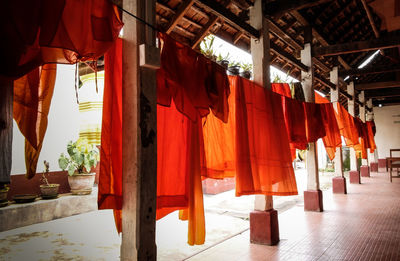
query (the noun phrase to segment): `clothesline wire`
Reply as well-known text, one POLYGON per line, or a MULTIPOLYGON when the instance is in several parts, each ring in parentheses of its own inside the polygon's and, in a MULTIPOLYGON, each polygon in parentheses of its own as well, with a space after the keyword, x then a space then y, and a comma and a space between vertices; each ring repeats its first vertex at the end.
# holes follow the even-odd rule
POLYGON ((143 19, 128 11, 123 8, 117 4, 112 0, 109 1, 111 2, 120 10, 124 12, 134 18, 138 20, 152 29, 156 31, 161 31, 158 28, 153 25, 149 23, 143 19))

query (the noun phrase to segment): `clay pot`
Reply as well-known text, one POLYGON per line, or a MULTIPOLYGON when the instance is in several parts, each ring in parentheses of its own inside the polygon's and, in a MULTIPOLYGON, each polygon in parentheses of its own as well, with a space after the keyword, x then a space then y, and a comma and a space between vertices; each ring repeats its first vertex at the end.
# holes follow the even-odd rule
POLYGON ((242 71, 240 74, 240 76, 244 78, 249 79, 251 78, 251 72, 249 71, 242 71))
POLYGON ((41 197, 44 199, 50 199, 57 198, 58 194, 58 192, 60 184, 52 184, 46 185, 48 184, 42 184, 41 186, 40 184, 41 197))
POLYGON ((221 60, 217 62, 219 63, 219 64, 227 70, 229 65, 229 61, 227 60, 221 60))
POLYGON ((231 75, 239 75, 240 70, 240 66, 239 65, 235 66, 237 65, 233 66, 230 66, 228 69, 228 73, 231 75))
POLYGON ((0 203, 5 202, 7 202, 8 201, 7 197, 8 191, 8 189, 1 189, 0 192, 0 203))
POLYGON ((74 195, 87 195, 91 194, 94 183, 95 177, 95 173, 90 173, 88 174, 75 174, 71 176, 68 176, 68 181, 71 189, 71 193, 74 195))

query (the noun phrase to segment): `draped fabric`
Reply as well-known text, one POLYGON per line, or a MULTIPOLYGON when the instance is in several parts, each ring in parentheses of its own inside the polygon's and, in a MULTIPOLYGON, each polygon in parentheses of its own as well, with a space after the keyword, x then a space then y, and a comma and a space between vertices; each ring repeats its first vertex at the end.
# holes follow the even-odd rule
POLYGON ((291 158, 288 139, 286 132, 281 102, 281 96, 257 85, 255 83, 240 77, 235 77, 235 81, 230 82, 233 84, 230 88, 236 88, 236 148, 236 196, 253 194, 276 195, 297 195, 296 181, 291 163, 291 158))
POLYGON ((376 145, 374 139, 374 130, 375 124, 374 126, 374 121, 367 121, 366 124, 367 124, 367 128, 368 138, 370 146, 370 153, 374 153, 375 149, 376 149, 376 145))
POLYGON ((335 157, 336 148, 340 147, 342 146, 342 142, 340 134, 339 127, 336 120, 334 108, 332 103, 324 103, 320 105, 323 125, 325 130, 326 134, 322 139, 327 153, 330 160, 333 160, 335 157))
POLYGON ((323 125, 323 120, 321 110, 321 106, 320 104, 304 102, 303 104, 306 117, 306 125, 307 141, 310 142, 315 142, 320 138, 324 137, 326 134, 325 129, 323 125))
MULTIPOLYGON (((229 110, 228 122, 224 123, 213 114, 209 114, 203 121, 203 130, 206 164, 206 177, 208 178, 221 179, 235 176, 236 170, 236 157, 235 153, 236 125, 235 114, 236 108, 235 107, 236 88, 230 88, 231 93, 228 100, 229 110)), ((230 86, 234 86, 236 78, 232 77, 229 77, 230 86)))
POLYGON ((157 168, 157 220, 176 210, 186 210, 179 216, 184 220, 188 220, 188 244, 203 244, 205 239, 205 224, 201 178, 202 172, 201 166, 204 159, 204 148, 201 121, 200 117, 194 122, 177 110, 173 101, 170 107, 157 105, 157 159, 158 163, 157 168))
POLYGON ((102 119, 100 159, 100 169, 98 189, 98 209, 113 209, 116 225, 118 232, 122 231, 121 217, 122 203, 122 148, 123 144, 122 137, 122 39, 118 39, 106 53, 104 57, 104 66, 105 68, 104 79, 103 114, 102 119))
POLYGON ((4 37, 0 44, 0 73, 9 77, 17 78, 45 63, 74 63, 90 59, 95 60, 103 55, 117 37, 122 26, 117 10, 108 0, 35 0, 31 1, 15 0, 15 1, 3 1, 0 18, 0 32, 4 37))
POLYGON ((303 102, 294 99, 283 97, 282 100, 284 112, 284 116, 288 137, 292 148, 303 150, 307 149, 307 145, 308 143, 307 139, 306 126, 306 117, 303 105, 303 102))
POLYGON ((159 33, 159 37, 161 41, 161 67, 157 73, 157 78, 158 84, 157 88, 158 96, 158 102, 160 105, 169 106, 171 102, 172 97, 178 110, 192 120, 196 120, 198 115, 201 117, 207 116, 210 108, 219 119, 227 123, 228 113, 228 105, 227 101, 229 94, 229 84, 225 69, 221 66, 209 60, 192 49, 174 40, 166 34, 159 33))
POLYGON ((25 152, 26 178, 32 178, 36 173, 37 163, 42 146, 48 123, 48 115, 50 108, 56 77, 56 64, 47 64, 37 68, 26 75, 14 81, 13 114, 13 116, 21 132, 25 138, 25 152))
POLYGON ((290 88, 289 84, 285 83, 271 83, 271 90, 274 92, 286 97, 290 98, 292 97, 290 88))
POLYGON ((337 106, 336 117, 339 128, 342 137, 343 136, 344 137, 346 145, 351 147, 355 145, 359 144, 359 134, 357 129, 354 123, 353 117, 347 112, 343 106, 338 103, 335 103, 335 106, 337 106))

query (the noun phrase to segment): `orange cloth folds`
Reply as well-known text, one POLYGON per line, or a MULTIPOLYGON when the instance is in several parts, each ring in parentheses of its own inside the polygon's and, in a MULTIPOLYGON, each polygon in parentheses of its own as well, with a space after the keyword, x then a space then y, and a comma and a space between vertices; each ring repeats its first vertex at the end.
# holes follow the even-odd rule
POLYGON ((3 5, 0 31, 6 41, 2 41, 0 52, 1 61, 0 66, 0 73, 10 77, 16 78, 23 75, 44 63, 73 63, 86 60, 96 60, 103 55, 117 37, 122 26, 117 10, 109 0, 87 0, 83 1, 69 0, 47 0, 27 1, 15 0, 3 5))
POLYGON ((28 178, 32 178, 36 173, 37 162, 42 146, 48 123, 48 116, 56 78, 56 64, 47 64, 32 71, 28 74, 14 81, 14 91, 13 112, 13 116, 21 132, 25 137, 25 162, 27 171, 26 176, 28 178))
POLYGON ((359 144, 359 134, 357 129, 354 123, 353 116, 352 116, 347 112, 343 106, 338 103, 335 103, 335 106, 337 106, 337 111, 335 111, 335 113, 337 121, 341 135, 345 138, 346 145, 351 147, 355 145, 359 144))
POLYGON ((302 150, 307 149, 307 144, 308 144, 307 140, 306 127, 305 125, 306 121, 305 113, 303 107, 303 102, 293 99, 284 97, 282 98, 284 113, 286 128, 290 143, 292 148, 296 148, 302 150))
POLYGON ((104 60, 105 71, 102 125, 100 159, 100 169, 98 189, 98 209, 113 209, 118 232, 122 231, 121 219, 122 199, 122 149, 123 145, 122 138, 122 39, 118 39, 105 55, 104 60))
POLYGON ((303 104, 306 117, 306 125, 307 141, 310 142, 316 142, 318 139, 326 136, 325 128, 323 126, 323 122, 321 110, 321 105, 320 104, 304 102, 303 104))
POLYGON ((240 77, 235 77, 237 80, 232 82, 232 88, 236 88, 236 176, 236 196, 253 194, 276 195, 296 195, 297 191, 296 182, 291 162, 291 158, 288 139, 285 126, 281 102, 281 96, 259 86, 252 82, 240 77))
POLYGON ((285 83, 271 83, 271 90, 274 92, 282 95, 289 98, 292 98, 291 91, 289 84, 285 83))
POLYGON ((368 138, 370 146, 370 153, 374 153, 374 152, 376 148, 376 144, 374 138, 374 122, 372 121, 367 121, 366 124, 367 124, 367 128, 368 138))
POLYGON ((323 138, 323 142, 327 153, 330 160, 333 160, 335 157, 336 148, 342 146, 342 142, 338 125, 336 120, 334 108, 332 103, 324 103, 320 105, 323 122, 323 124, 326 134, 325 138, 324 136, 323 138))

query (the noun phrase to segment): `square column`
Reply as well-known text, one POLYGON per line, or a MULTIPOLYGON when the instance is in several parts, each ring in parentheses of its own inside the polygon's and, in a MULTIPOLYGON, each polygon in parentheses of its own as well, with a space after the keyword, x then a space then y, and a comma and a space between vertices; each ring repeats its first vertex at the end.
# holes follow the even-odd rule
MULTIPOLYGON (((348 86, 347 84, 347 90, 348 94, 352 96, 352 99, 348 99, 348 111, 351 116, 355 117, 355 95, 354 82, 350 82, 348 86)), ((353 148, 350 148, 350 170, 353 171, 359 171, 359 167, 357 164, 357 159, 355 151, 353 148)))
MULTIPOLYGON (((335 158, 334 160, 335 176, 332 180, 332 192, 338 194, 347 194, 346 179, 344 176, 343 167, 343 157, 342 148, 340 147, 336 149, 335 158)), ((331 101, 332 103, 339 102, 339 84, 338 67, 334 67, 330 73, 330 80, 336 87, 336 89, 331 89, 331 101)))
MULTIPOLYGON (((256 0, 253 7, 250 8, 250 25, 260 31, 260 38, 258 39, 251 38, 251 51, 253 62, 254 82, 266 88, 271 88, 270 77, 270 45, 268 21, 263 15, 262 0, 256 0)), ((255 210, 250 213, 250 242, 258 244, 273 245, 277 244, 279 240, 278 212, 273 207, 273 200, 272 196, 255 195, 255 210)))
MULTIPOLYGON (((360 117, 361 121, 365 123, 366 119, 366 115, 365 100, 365 96, 364 91, 361 91, 359 95, 359 101, 364 105, 360 105, 359 107, 360 117)), ((367 166, 368 164, 368 159, 362 159, 361 161, 361 165, 363 166, 367 166)))
MULTIPOLYGON (((317 148, 316 143, 309 143, 309 148, 307 151, 306 159, 307 177, 307 189, 304 193, 304 211, 316 211, 320 212, 323 211, 323 202, 322 191, 320 190, 319 179, 318 163, 317 154, 317 148)), ((313 85, 314 79, 313 67, 312 54, 312 27, 306 27, 304 32, 304 36, 305 42, 304 48, 301 52, 301 62, 309 68, 308 71, 302 71, 301 75, 303 91, 305 96, 305 102, 315 102, 315 97, 313 85)))

